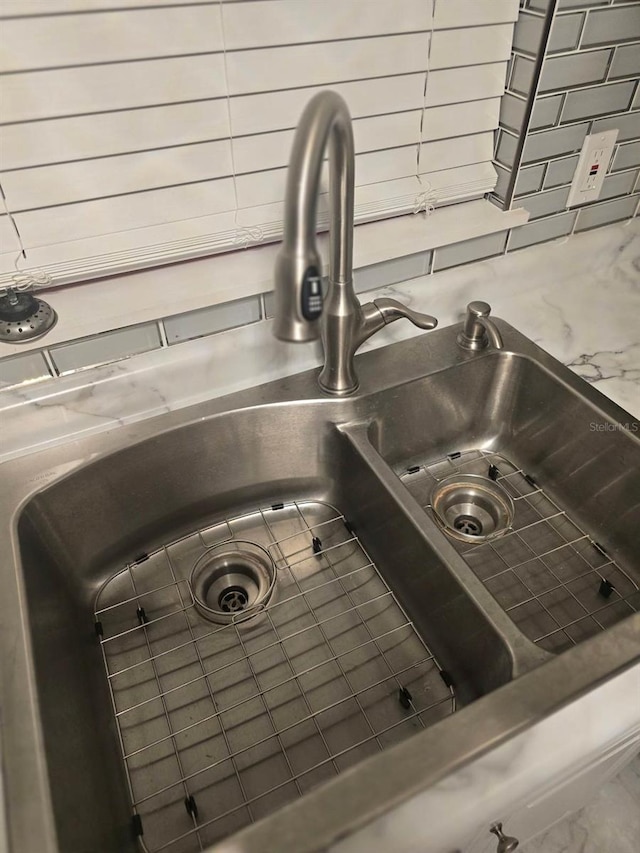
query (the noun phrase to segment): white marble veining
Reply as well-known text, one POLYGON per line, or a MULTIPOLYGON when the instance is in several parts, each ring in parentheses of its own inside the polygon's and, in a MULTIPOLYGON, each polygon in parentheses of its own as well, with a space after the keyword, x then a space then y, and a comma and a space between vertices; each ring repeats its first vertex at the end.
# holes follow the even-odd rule
POLYGON ((623 770, 620 775, 604 785, 597 797, 587 806, 559 823, 546 832, 521 847, 522 853, 609 853, 637 853, 640 839, 640 755, 623 770))
MULTIPOLYGON (((436 314, 442 327, 460 320, 470 299, 486 299, 496 313, 573 369, 633 415, 640 414, 640 220, 625 225, 616 225, 394 285, 367 294, 365 300, 381 294, 396 297, 418 310, 436 314)), ((319 345, 287 345, 273 339, 269 320, 52 380, 0 391, 0 422, 2 426, 0 461, 36 449, 175 409, 317 366, 322 359, 319 345)), ((375 336, 362 349, 375 348, 422 332, 402 320, 375 336)))

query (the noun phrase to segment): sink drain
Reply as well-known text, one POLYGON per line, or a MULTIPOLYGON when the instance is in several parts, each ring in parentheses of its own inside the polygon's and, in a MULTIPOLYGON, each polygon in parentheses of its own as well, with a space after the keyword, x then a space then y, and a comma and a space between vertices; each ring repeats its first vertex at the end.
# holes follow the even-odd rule
POLYGON ((514 506, 512 500, 502 487, 492 480, 478 475, 454 475, 439 482, 432 492, 431 505, 437 519, 448 534, 455 538, 468 542, 482 542, 503 535, 510 530, 514 514, 514 506))
POLYGON ((248 592, 241 587, 236 586, 232 586, 221 593, 218 600, 220 610, 226 612, 240 612, 246 608, 249 600, 248 592))
POLYGON ((469 536, 480 536, 483 531, 482 523, 477 519, 467 515, 461 515, 456 518, 453 523, 454 529, 469 536))
POLYGON ((258 615, 270 600, 274 588, 276 575, 275 566, 268 552, 256 543, 242 540, 230 540, 210 547, 198 560, 191 573, 190 583, 196 608, 200 614, 210 621, 222 624, 246 621, 258 615))

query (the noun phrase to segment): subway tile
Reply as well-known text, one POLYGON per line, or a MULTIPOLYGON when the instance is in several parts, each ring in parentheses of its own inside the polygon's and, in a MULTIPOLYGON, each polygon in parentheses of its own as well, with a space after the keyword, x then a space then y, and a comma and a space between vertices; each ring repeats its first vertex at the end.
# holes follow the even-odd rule
POLYGON ((573 54, 568 56, 553 57, 544 62, 540 85, 540 92, 544 92, 587 85, 591 83, 602 82, 605 78, 612 50, 600 50, 573 54))
POLYGON ((636 171, 630 171, 609 175, 605 178, 601 192, 598 201, 600 201, 630 194, 633 190, 636 178, 636 171))
POLYGON ((436 250, 434 262, 434 272, 478 260, 502 254, 504 250, 506 239, 506 232, 498 232, 446 246, 436 250))
POLYGON ((500 129, 499 134, 499 139, 496 152, 496 158, 500 163, 509 168, 513 166, 517 147, 518 139, 512 135, 500 129))
POLYGON ((640 10, 637 5, 627 7, 613 8, 590 12, 585 27, 582 42, 583 47, 640 39, 640 10))
POLYGON ((533 80, 535 65, 534 60, 519 56, 515 56, 514 65, 509 85, 509 89, 515 92, 525 95, 529 93, 533 80))
POLYGON ((157 325, 153 323, 147 323, 77 340, 67 344, 51 347, 49 351, 58 371, 63 374, 85 367, 103 364, 160 347, 161 343, 157 325))
POLYGON ((558 0, 558 9, 560 10, 580 8, 587 8, 595 6, 604 6, 608 5, 609 0, 558 0))
POLYGON ((564 123, 626 110, 630 105, 634 93, 635 81, 629 81, 586 89, 575 92, 569 92, 562 113, 561 122, 564 123))
POLYGON ((264 315, 265 319, 272 319, 275 315, 275 291, 271 291, 263 294, 264 300, 264 315))
POLYGON ((534 107, 530 126, 530 130, 535 130, 553 126, 557 121, 564 96, 559 94, 549 97, 537 98, 534 107))
POLYGON ((255 322, 261 318, 260 303, 258 297, 249 297, 173 316, 163 320, 168 343, 172 344, 200 337, 255 322))
POLYGON ((640 112, 630 112, 625 115, 608 118, 595 121, 592 129, 592 133, 601 132, 618 128, 619 132, 617 139, 618 143, 633 139, 640 138, 640 112))
POLYGON ((581 13, 558 16, 554 20, 549 39, 548 53, 572 50, 577 47, 585 15, 581 13))
POLYGON ((514 30, 513 45, 515 50, 536 56, 540 45, 542 33, 544 26, 544 18, 537 15, 530 14, 525 11, 519 14, 514 30))
POLYGON ((522 127, 526 105, 526 101, 521 98, 509 93, 505 93, 501 100, 499 124, 513 130, 517 135, 522 127))
POLYGON ((528 8, 541 12, 545 13, 551 0, 529 0, 528 8))
POLYGON ((571 233, 577 212, 571 211, 563 214, 529 223, 512 230, 508 247, 510 251, 561 237, 571 233))
POLYGON ((354 287, 356 294, 421 276, 427 273, 429 269, 431 253, 427 251, 386 261, 360 268, 354 271, 354 287))
POLYGON ((579 154, 571 157, 562 159, 549 163, 544 183, 545 189, 557 186, 571 184, 579 159, 579 154))
POLYGON ((616 49, 609 73, 609 79, 616 79, 622 77, 631 77, 640 75, 640 45, 633 44, 623 46, 616 49))
POLYGON ((519 172, 515 187, 515 196, 538 192, 541 188, 545 168, 545 164, 537 164, 539 165, 521 168, 519 172))
POLYGON ((523 156, 523 164, 571 153, 580 150, 589 127, 588 122, 568 127, 544 131, 529 135, 525 144, 523 156))
POLYGON ((639 85, 633 102, 632 107, 634 109, 640 109, 640 85, 639 85))
POLYGON ((571 187, 561 187, 561 188, 539 193, 535 195, 520 199, 520 203, 530 214, 530 220, 534 220, 544 216, 548 216, 554 213, 559 213, 565 210, 570 188, 571 187))
POLYGON ((50 373, 42 353, 34 351, 21 355, 0 359, 0 389, 32 381, 50 377, 50 373))
POLYGON ((495 163, 493 164, 497 174, 497 180, 494 193, 501 201, 505 201, 508 190, 511 175, 511 171, 504 168, 495 163))
POLYGON ((619 146, 613 162, 612 171, 617 171, 631 168, 640 164, 640 141, 636 142, 624 144, 619 146))
POLYGON ((582 231, 601 226, 633 217, 640 196, 635 195, 603 203, 595 203, 580 210, 576 231, 582 231))

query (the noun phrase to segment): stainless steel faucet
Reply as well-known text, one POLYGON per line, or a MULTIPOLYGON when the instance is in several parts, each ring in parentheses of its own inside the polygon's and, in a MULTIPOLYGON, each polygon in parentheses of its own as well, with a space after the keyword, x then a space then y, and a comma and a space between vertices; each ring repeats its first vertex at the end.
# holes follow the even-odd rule
POLYGON ((349 395, 358 389, 358 379, 354 369, 354 357, 357 350, 368 338, 388 324, 403 316, 422 329, 433 329, 438 321, 433 317, 415 312, 393 299, 379 299, 361 306, 354 292, 352 265, 353 246, 355 157, 351 118, 345 101, 334 91, 322 91, 309 101, 299 121, 292 148, 287 178, 283 244, 277 258, 275 271, 276 312, 274 333, 281 341, 306 342, 322 337, 326 361, 318 379, 321 390, 334 395, 349 395), (327 146, 329 153, 329 191, 330 239, 329 284, 325 300, 322 294, 322 265, 316 243, 316 217, 321 169, 327 146))

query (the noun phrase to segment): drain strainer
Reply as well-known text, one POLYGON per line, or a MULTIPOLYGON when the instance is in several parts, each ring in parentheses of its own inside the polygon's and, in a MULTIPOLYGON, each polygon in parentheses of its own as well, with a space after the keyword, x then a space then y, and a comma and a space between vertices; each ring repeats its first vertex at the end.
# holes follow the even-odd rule
POLYGON ((511 498, 502 487, 492 480, 478 475, 454 475, 439 482, 433 490, 431 496, 431 505, 437 520, 449 535, 462 541, 476 543, 489 540, 503 535, 510 530, 514 514, 514 505, 511 498))
POLYGON ((49 304, 27 292, 10 289, 7 294, 0 296, 0 341, 15 343, 31 341, 43 336, 54 326, 57 320, 56 312, 49 304))
POLYGON ((270 600, 274 588, 276 575, 275 566, 267 551, 255 543, 243 540, 228 540, 211 547, 196 562, 191 574, 190 583, 196 607, 199 613, 207 619, 220 624, 228 624, 232 622, 243 622, 259 614, 270 600))

